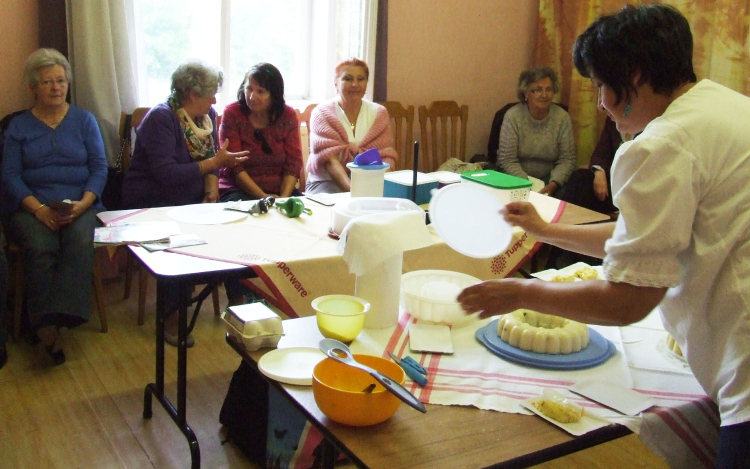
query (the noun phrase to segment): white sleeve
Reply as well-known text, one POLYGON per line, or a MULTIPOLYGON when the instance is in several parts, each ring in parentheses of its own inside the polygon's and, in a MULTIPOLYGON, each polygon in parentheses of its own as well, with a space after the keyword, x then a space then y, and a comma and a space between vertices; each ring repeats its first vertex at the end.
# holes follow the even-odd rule
POLYGON ((604 269, 608 280, 641 286, 660 287, 672 287, 679 283, 682 273, 680 254, 689 247, 692 237, 692 227, 699 200, 699 164, 694 156, 676 145, 667 136, 661 137, 643 136, 637 140, 625 143, 618 151, 612 170, 612 187, 614 204, 621 210, 612 238, 605 243, 604 269))

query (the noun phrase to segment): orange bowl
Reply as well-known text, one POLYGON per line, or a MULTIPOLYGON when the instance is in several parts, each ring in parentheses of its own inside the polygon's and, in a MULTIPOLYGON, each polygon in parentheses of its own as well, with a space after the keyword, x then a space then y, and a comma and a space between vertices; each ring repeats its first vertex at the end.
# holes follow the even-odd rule
MULTIPOLYGON (((330 419, 343 424, 355 426, 373 425, 385 421, 395 413, 401 402, 397 397, 387 390, 366 372, 338 362, 330 358, 325 358, 314 367, 312 384, 315 401, 321 411, 330 419), (377 384, 371 393, 363 392, 370 384, 377 384)), ((375 369, 397 382, 403 385, 405 378, 403 370, 394 362, 375 356, 354 354, 354 358, 361 363, 375 369)))

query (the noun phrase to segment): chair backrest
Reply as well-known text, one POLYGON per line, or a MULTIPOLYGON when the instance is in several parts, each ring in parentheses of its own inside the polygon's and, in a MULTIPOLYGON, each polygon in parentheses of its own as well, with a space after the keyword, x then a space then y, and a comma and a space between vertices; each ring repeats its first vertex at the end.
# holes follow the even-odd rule
POLYGON ((468 105, 459 106, 455 101, 434 101, 429 108, 420 105, 418 110, 421 133, 421 142, 419 168, 421 172, 432 172, 437 170, 439 166, 450 158, 456 158, 464 162, 466 147, 466 140, 468 113, 468 105), (448 138, 450 133, 450 147, 448 138))
MULTIPOLYGON (((487 161, 494 166, 497 164, 497 153, 499 146, 500 133, 504 117, 508 110, 520 102, 512 102, 507 104, 497 111, 494 117, 489 137, 487 149, 487 161)), ((552 103, 561 107, 567 112, 569 108, 565 105, 560 103, 556 103, 552 103)))
POLYGON ((121 145, 123 145, 122 152, 122 171, 127 172, 129 168, 132 154, 133 132, 140 124, 150 108, 146 107, 141 107, 134 110, 131 115, 121 112, 121 117, 119 125, 119 134, 121 145))
POLYGON ((302 111, 295 109, 300 125, 300 135, 302 147, 303 165, 297 186, 300 191, 304 191, 305 187, 307 174, 306 167, 307 160, 310 152, 309 135, 311 113, 317 104, 310 104, 302 111), (304 129, 301 125, 304 124, 304 129))
POLYGON ((392 126, 394 133, 394 140, 395 148, 398 156, 397 167, 393 170, 400 170, 413 169, 413 127, 415 110, 413 105, 409 105, 405 109, 400 102, 394 101, 384 101, 378 103, 386 108, 391 119, 392 126))

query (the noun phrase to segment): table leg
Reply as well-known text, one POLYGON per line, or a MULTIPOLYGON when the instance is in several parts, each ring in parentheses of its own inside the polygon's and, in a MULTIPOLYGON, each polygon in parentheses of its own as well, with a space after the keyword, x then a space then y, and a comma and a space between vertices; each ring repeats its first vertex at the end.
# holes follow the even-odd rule
POLYGON ((193 431, 186 422, 187 345, 187 298, 189 285, 178 283, 179 294, 178 313, 178 349, 177 410, 164 394, 164 331, 165 313, 167 308, 166 299, 165 282, 157 281, 156 348, 156 381, 147 385, 144 392, 144 418, 152 418, 152 395, 156 398, 187 439, 191 453, 191 468, 200 469, 200 451, 198 441, 193 431))
POLYGON ((328 439, 324 437, 321 443, 321 464, 322 468, 327 469, 333 469, 335 465, 336 457, 336 451, 334 446, 328 439))

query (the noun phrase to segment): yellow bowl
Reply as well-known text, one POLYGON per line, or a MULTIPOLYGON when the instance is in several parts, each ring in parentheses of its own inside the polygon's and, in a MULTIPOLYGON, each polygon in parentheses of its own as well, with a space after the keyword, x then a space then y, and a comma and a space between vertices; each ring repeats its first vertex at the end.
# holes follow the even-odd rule
MULTIPOLYGON (((312 384, 315 401, 321 411, 330 419, 343 424, 354 426, 365 426, 380 423, 391 417, 397 410, 401 402, 397 397, 387 390, 366 372, 341 363, 330 358, 325 358, 314 367, 312 384), (370 384, 377 384, 371 393, 363 392, 370 384)), ((393 380, 403 385, 405 378, 403 370, 393 362, 376 356, 355 354, 354 358, 359 362, 379 371, 393 380)))
POLYGON ((312 301, 312 306, 316 313, 318 328, 324 337, 338 340, 342 342, 350 342, 363 330, 365 315, 370 308, 370 303, 358 297, 347 295, 328 295, 319 297, 312 301))

